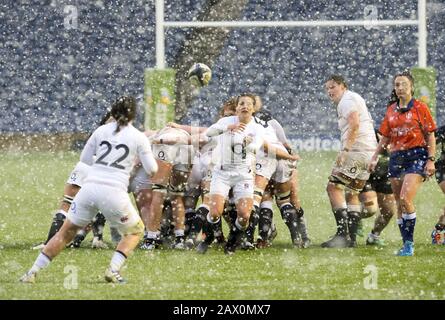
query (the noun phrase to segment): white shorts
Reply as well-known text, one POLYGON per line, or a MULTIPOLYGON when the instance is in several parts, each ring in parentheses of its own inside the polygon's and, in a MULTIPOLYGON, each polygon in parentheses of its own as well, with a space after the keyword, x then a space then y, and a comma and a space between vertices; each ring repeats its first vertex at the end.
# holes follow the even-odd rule
POLYGON ((84 163, 79 161, 71 173, 66 183, 69 184, 80 186, 81 188, 86 178, 91 167, 84 163))
POLYGON ((227 199, 230 189, 233 188, 233 193, 235 201, 237 201, 242 198, 253 198, 254 184, 254 178, 252 173, 244 172, 226 171, 215 168, 212 173, 212 178, 210 186, 210 195, 217 194, 223 196, 227 199))
POLYGON ((86 183, 80 190, 75 197, 70 207, 67 218, 74 224, 78 226, 83 227, 90 223, 99 211, 105 216, 111 227, 117 228, 123 235, 133 233, 132 231, 138 224, 142 223, 140 218, 136 210, 133 206, 128 193, 119 188, 103 185, 91 183, 86 183))
POLYGON ((290 166, 290 162, 287 160, 278 160, 276 170, 271 179, 272 180, 278 183, 284 183, 290 180, 292 175, 292 170, 293 170, 290 166))
POLYGON ((278 161, 276 158, 268 157, 258 157, 256 163, 256 175, 262 176, 269 180, 271 179, 277 168, 278 161))
POLYGON ((139 166, 136 170, 134 174, 130 178, 128 190, 129 193, 136 193, 140 191, 140 190, 151 189, 151 185, 152 185, 150 178, 147 173, 144 169, 143 166, 139 166))
POLYGON ((354 180, 368 180, 370 175, 371 174, 367 171, 367 167, 371 160, 373 152, 358 152, 350 151, 352 152, 347 152, 347 156, 343 165, 339 166, 335 164, 331 175, 346 183, 350 179, 354 180), (349 178, 349 179, 345 179, 344 175, 349 178))

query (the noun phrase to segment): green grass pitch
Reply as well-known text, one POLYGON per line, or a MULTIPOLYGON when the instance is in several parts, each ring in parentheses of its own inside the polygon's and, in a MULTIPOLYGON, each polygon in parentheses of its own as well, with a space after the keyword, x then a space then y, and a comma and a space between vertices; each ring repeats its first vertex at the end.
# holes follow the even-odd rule
MULTIPOLYGON (((443 275, 445 246, 434 246, 430 244, 430 233, 445 202, 445 199, 434 180, 423 185, 416 199, 418 218, 415 235, 416 251, 414 257, 395 257, 394 253, 401 245, 400 235, 394 219, 382 235, 390 245, 382 250, 364 246, 365 238, 359 238, 359 247, 355 249, 322 249, 319 245, 335 232, 335 223, 331 213, 325 187, 335 153, 303 153, 299 169, 301 196, 313 245, 307 249, 294 249, 290 244, 288 232, 279 214, 275 214, 279 235, 270 249, 251 251, 237 251, 234 256, 225 256, 223 252, 213 248, 204 256, 191 251, 160 250, 152 253, 136 250, 129 260, 123 272, 129 284, 117 286, 105 283, 102 276, 112 254, 112 250, 94 250, 89 248, 90 235, 80 249, 67 249, 53 261, 50 267, 40 273, 35 285, 20 284, 17 280, 32 264, 38 253, 30 247, 45 239, 53 211, 57 208, 65 180, 80 156, 76 153, 32 153, 22 154, 10 152, 0 154, 0 199, 0 299, 239 299, 286 300, 309 299, 445 299, 445 281, 443 275)), ((365 231, 369 232, 373 222, 372 218, 364 221, 365 231)), ((105 240, 110 241, 109 231, 106 227, 105 240)))

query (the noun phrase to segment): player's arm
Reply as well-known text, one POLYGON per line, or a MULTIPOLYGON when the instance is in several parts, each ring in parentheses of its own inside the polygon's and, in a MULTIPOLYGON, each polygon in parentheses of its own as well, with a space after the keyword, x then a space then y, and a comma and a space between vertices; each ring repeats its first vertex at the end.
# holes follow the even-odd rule
POLYGON ((377 164, 379 155, 385 150, 388 148, 388 145, 390 141, 390 138, 383 135, 382 135, 379 142, 376 150, 374 153, 368 166, 368 170, 369 172, 373 172, 377 164))
POLYGON ((206 136, 209 137, 217 136, 222 134, 227 131, 241 132, 245 130, 246 125, 243 123, 228 124, 225 120, 227 119, 221 119, 216 123, 209 127, 205 132, 206 136))
POLYGON ((207 127, 198 127, 187 125, 183 125, 172 122, 169 122, 167 125, 168 127, 181 129, 189 133, 189 134, 193 134, 202 133, 208 129, 207 127))
POLYGON ((436 144, 443 143, 445 143, 445 125, 440 127, 436 130, 435 138, 436 136, 436 144))
POLYGON ((158 166, 156 160, 153 155, 150 144, 149 143, 147 139, 144 139, 138 152, 138 156, 143 167, 149 176, 153 176, 158 170, 158 166))
POLYGON ((80 157, 80 161, 90 166, 94 163, 94 156, 96 152, 96 138, 95 131, 90 138, 88 140, 83 149, 80 157))
POLYGON ((344 147, 345 152, 346 151, 350 151, 358 136, 360 120, 358 111, 352 111, 347 117, 348 126, 348 130, 344 147))
POLYGON ((301 158, 297 155, 290 154, 289 152, 284 150, 280 148, 275 147, 265 140, 264 139, 263 147, 265 152, 269 154, 274 154, 277 159, 288 160, 295 161, 300 159, 301 158))
POLYGON ((284 129, 281 125, 276 119, 273 119, 268 122, 271 125, 275 132, 280 142, 287 148, 290 146, 289 142, 287 139, 284 129))
POLYGON ((425 172, 428 176, 432 176, 434 174, 435 170, 435 166, 434 162, 435 160, 436 146, 436 141, 435 134, 434 132, 430 132, 428 133, 427 134, 427 139, 428 159, 425 168, 425 172))

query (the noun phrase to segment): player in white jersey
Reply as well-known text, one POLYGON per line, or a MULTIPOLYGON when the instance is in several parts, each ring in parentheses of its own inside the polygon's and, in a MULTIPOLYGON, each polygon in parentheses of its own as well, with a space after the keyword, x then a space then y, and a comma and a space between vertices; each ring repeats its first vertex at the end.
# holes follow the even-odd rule
MULTIPOLYGON (((209 128, 203 127, 195 127, 173 123, 167 125, 185 130, 191 135, 188 143, 193 144, 195 148, 199 150, 195 153, 195 157, 193 161, 193 167, 188 180, 184 200, 186 219, 186 244, 188 248, 192 248, 196 243, 209 210, 210 199, 209 195, 212 172, 214 165, 212 154, 217 144, 218 137, 207 137, 204 132, 209 128), (202 196, 202 202, 195 211, 199 196, 202 196)), ((220 118, 236 115, 236 97, 232 97, 224 103, 219 114, 220 118)), ((215 241, 221 245, 225 243, 221 220, 214 226, 214 233, 215 241)))
MULTIPOLYGON (((32 248, 35 250, 41 250, 45 245, 61 228, 65 220, 72 201, 82 186, 85 179, 91 167, 79 161, 71 172, 65 184, 62 201, 60 203, 59 208, 55 213, 45 242, 37 245, 32 248)), ((98 213, 93 224, 93 229, 94 235, 92 247, 95 248, 105 248, 106 244, 101 240, 103 225, 105 222, 101 213, 98 213)), ((114 120, 111 116, 109 110, 100 121, 99 126, 114 120)))
POLYGON ((203 231, 207 236, 203 242, 196 248, 199 253, 205 253, 213 240, 213 225, 218 222, 223 212, 225 202, 231 188, 233 188, 233 192, 236 203, 237 213, 237 218, 234 225, 231 229, 225 248, 227 254, 233 253, 241 237, 248 225, 253 205, 254 172, 256 159, 255 154, 263 144, 264 128, 253 121, 253 116, 255 101, 255 96, 251 94, 241 94, 237 99, 236 116, 222 118, 206 131, 207 137, 218 136, 218 143, 212 155, 215 163, 210 188, 210 211, 204 224, 203 231))
POLYGON ((48 242, 39 255, 31 268, 20 280, 27 283, 35 283, 35 276, 42 269, 48 266, 52 259, 56 257, 74 237, 78 230, 87 225, 100 209, 112 226, 116 226, 123 236, 117 247, 110 264, 105 273, 105 281, 110 282, 122 283, 126 281, 120 276, 120 270, 129 255, 137 245, 143 233, 143 224, 127 193, 130 173, 138 156, 147 172, 154 174, 157 170, 157 165, 152 153, 149 141, 142 132, 133 127, 131 123, 136 114, 136 98, 124 96, 119 98, 112 106, 111 113, 116 122, 112 122, 97 128, 85 145, 80 158, 81 162, 92 166, 84 184, 73 200, 67 218, 59 232, 48 242))
POLYGON ((341 150, 338 155, 328 183, 327 190, 337 225, 336 235, 331 239, 323 243, 321 247, 357 247, 356 237, 360 216, 361 206, 358 194, 364 187, 370 175, 367 169, 377 145, 374 129, 373 121, 363 98, 355 92, 350 91, 344 78, 339 75, 330 75, 325 84, 328 96, 337 107, 338 122, 341 133, 341 150), (345 195, 345 186, 347 191, 345 195))
POLYGON ((168 192, 172 203, 173 215, 173 219, 175 227, 175 242, 172 247, 183 250, 185 238, 184 233, 185 213, 183 201, 183 197, 186 183, 190 169, 192 146, 181 143, 175 144, 168 144, 163 142, 163 140, 187 140, 191 136, 185 131, 177 128, 165 127, 150 139, 158 141, 153 146, 153 153, 158 164, 159 170, 152 178, 152 198, 149 213, 148 225, 146 223, 146 236, 141 247, 143 249, 152 250, 160 244, 160 229, 164 203, 168 192))
POLYGON ((258 247, 264 247, 268 245, 268 239, 271 234, 273 229, 272 222, 273 211, 270 199, 263 201, 263 196, 267 186, 271 180, 275 185, 276 197, 276 201, 281 213, 282 217, 290 232, 292 242, 295 246, 306 247, 309 245, 310 241, 307 235, 306 225, 303 217, 304 213, 299 201, 296 192, 296 184, 297 180, 292 178, 294 167, 293 163, 299 159, 298 155, 293 155, 285 134, 281 125, 266 111, 262 109, 262 105, 260 97, 256 95, 257 101, 255 108, 254 120, 264 127, 265 133, 265 149, 275 149, 268 153, 260 151, 257 156, 254 199, 255 214, 252 214, 250 224, 247 232, 248 236, 248 244, 253 242, 253 233, 256 222, 254 217, 258 215, 259 235, 258 247))

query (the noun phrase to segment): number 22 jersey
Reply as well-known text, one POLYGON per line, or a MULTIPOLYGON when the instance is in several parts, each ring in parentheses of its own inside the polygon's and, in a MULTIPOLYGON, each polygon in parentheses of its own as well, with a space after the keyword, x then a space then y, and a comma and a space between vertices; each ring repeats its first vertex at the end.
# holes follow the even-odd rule
POLYGON ((138 157, 149 176, 157 170, 156 160, 154 159, 149 141, 145 135, 131 124, 121 127, 120 131, 116 133, 117 123, 112 122, 97 128, 87 142, 81 154, 80 161, 92 166, 84 183, 92 183, 103 184, 127 190, 130 174, 135 164, 138 157))

